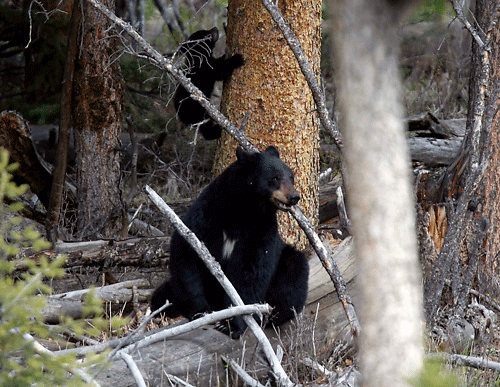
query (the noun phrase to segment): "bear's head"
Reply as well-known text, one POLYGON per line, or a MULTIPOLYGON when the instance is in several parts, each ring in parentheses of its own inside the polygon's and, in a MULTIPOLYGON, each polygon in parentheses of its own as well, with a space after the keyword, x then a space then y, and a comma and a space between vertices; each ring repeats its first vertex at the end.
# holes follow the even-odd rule
POLYGON ((219 37, 219 33, 217 27, 215 27, 209 30, 200 30, 193 33, 179 48, 179 53, 187 59, 189 67, 194 68, 200 68, 203 62, 208 60, 206 59, 212 56, 212 52, 219 37))
POLYGON ((240 146, 236 149, 237 161, 246 172, 247 179, 246 183, 248 190, 262 199, 270 202, 278 209, 286 211, 298 202, 301 197, 294 187, 294 175, 292 171, 280 158, 278 150, 273 146, 269 146, 265 151, 258 153, 252 153, 244 151, 240 146))

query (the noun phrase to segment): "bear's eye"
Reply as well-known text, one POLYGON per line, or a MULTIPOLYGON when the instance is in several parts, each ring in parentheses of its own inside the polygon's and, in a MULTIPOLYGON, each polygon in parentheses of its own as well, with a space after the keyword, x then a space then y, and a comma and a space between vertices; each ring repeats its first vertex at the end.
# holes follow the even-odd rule
POLYGON ((280 178, 279 176, 275 176, 272 178, 272 182, 275 183, 279 183, 280 179, 280 178))

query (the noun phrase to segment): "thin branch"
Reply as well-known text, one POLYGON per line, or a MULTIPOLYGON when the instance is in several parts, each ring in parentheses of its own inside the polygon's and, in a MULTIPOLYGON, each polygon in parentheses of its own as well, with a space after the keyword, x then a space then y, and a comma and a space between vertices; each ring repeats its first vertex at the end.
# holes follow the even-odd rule
POLYGON ((249 314, 262 314, 271 312, 270 306, 266 304, 254 304, 252 305, 234 306, 224 310, 214 312, 192 321, 184 324, 171 327, 169 326, 153 334, 142 334, 135 337, 112 340, 107 342, 91 346, 67 349, 54 352, 57 355, 63 355, 69 353, 75 353, 80 356, 90 353, 99 353, 110 348, 116 348, 122 345, 121 351, 125 351, 129 353, 136 349, 145 347, 154 343, 186 333, 201 327, 215 323, 218 321, 231 318, 238 315, 249 314), (121 344, 126 341, 125 345, 121 344), (129 348, 132 344, 133 347, 129 348))
POLYGON ((346 284, 338 267, 319 238, 309 221, 302 212, 298 206, 293 206, 290 211, 306 234, 309 241, 314 248, 323 266, 328 273, 335 287, 338 297, 341 302, 350 324, 352 333, 355 337, 359 337, 360 327, 356 312, 351 298, 347 290, 346 284))
POLYGON ((250 376, 242 367, 233 360, 223 355, 221 355, 221 357, 224 363, 232 368, 242 380, 245 384, 251 387, 264 387, 264 385, 263 385, 255 379, 250 376))
MULTIPOLYGON (((32 345, 33 349, 38 353, 47 355, 51 357, 55 357, 55 353, 49 350, 43 346, 37 341, 28 333, 23 334, 23 339, 32 345)), ((66 364, 63 365, 67 368, 69 372, 80 377, 84 381, 88 384, 93 386, 100 387, 100 385, 90 376, 82 369, 66 364)))
POLYGON ((166 375, 170 382, 172 382, 184 387, 194 387, 194 386, 176 376, 171 374, 166 374, 166 375))
POLYGON ((460 366, 466 366, 479 369, 490 369, 496 371, 500 371, 500 363, 484 358, 475 357, 458 354, 432 353, 425 356, 432 359, 439 359, 444 360, 452 364, 460 366))
POLYGON ((131 372, 138 386, 139 387, 146 387, 146 384, 142 375, 137 365, 133 359, 130 355, 124 352, 120 352, 120 357, 124 360, 131 372))
POLYGON ((142 331, 143 327, 156 316, 158 315, 169 306, 173 304, 166 302, 164 305, 152 313, 134 330, 127 335, 124 340, 120 340, 120 344, 108 355, 108 359, 112 359, 120 349, 132 343, 133 341, 133 336, 142 331))
POLYGON ((253 314, 269 314, 271 311, 271 307, 267 304, 254 304, 250 305, 243 305, 233 306, 223 310, 210 313, 202 317, 187 323, 169 328, 148 336, 139 341, 132 346, 127 348, 128 353, 133 351, 133 350, 145 347, 155 342, 162 341, 167 338, 175 337, 198 328, 204 326, 239 315, 248 316, 254 321, 253 314))
POLYGON ((343 145, 342 137, 336 126, 329 116, 323 91, 319 84, 300 43, 289 26, 288 22, 285 20, 276 4, 269 0, 261 0, 262 4, 266 8, 276 24, 280 29, 295 57, 312 93, 315 102, 317 107, 320 120, 323 127, 329 131, 338 149, 341 150, 343 145))
POLYGON ((317 362, 309 358, 305 358, 300 360, 301 363, 307 366, 329 378, 334 376, 338 376, 339 375, 335 372, 328 370, 328 369, 317 362))
POLYGON ((459 5, 459 1, 457 0, 451 0, 452 5, 456 13, 457 17, 459 20, 471 34, 480 48, 483 49, 485 46, 485 44, 479 35, 478 31, 471 24, 465 16, 463 10, 463 6, 459 5))

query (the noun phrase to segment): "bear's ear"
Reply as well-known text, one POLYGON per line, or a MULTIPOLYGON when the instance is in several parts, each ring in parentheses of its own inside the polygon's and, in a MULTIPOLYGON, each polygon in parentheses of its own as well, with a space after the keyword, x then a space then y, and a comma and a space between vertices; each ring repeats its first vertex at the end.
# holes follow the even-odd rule
POLYGON ((278 150, 273 146, 268 146, 265 151, 265 153, 271 154, 270 155, 275 157, 280 158, 280 156, 278 150))
POLYGON ((236 150, 236 152, 237 160, 241 162, 245 161, 248 158, 249 154, 249 153, 244 150, 241 146, 238 146, 236 150))
POLYGON ((241 146, 238 146, 236 150, 237 161, 243 164, 250 164, 257 161, 259 153, 245 151, 241 146))
POLYGON ((213 27, 213 28, 209 30, 210 34, 211 34, 211 38, 214 43, 218 41, 219 35, 219 33, 217 27, 213 27))

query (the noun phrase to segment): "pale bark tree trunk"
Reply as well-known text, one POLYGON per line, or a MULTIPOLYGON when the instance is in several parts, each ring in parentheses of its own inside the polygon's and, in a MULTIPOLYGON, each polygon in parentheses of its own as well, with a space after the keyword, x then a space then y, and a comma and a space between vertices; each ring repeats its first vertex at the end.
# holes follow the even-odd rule
POLYGON ((397 26, 401 15, 408 2, 389 2, 385 0, 332 0, 330 9, 333 19, 334 53, 340 91, 340 103, 343 120, 344 155, 348 173, 348 203, 353 227, 355 252, 358 264, 359 314, 361 328, 360 341, 360 368, 363 386, 410 386, 410 378, 419 375, 423 358, 421 277, 418 259, 409 154, 405 140, 404 112, 401 102, 401 83, 398 67, 399 43, 397 26))
MULTIPOLYGON (((76 65, 74 83, 74 108, 73 113, 77 159, 77 200, 78 204, 77 225, 79 236, 83 239, 99 237, 116 237, 121 227, 124 214, 121 198, 120 183, 119 137, 122 121, 123 87, 119 61, 116 56, 117 52, 116 38, 111 38, 115 32, 110 27, 110 22, 101 12, 88 3, 83 2, 83 22, 80 40, 80 50, 76 65)), ((114 9, 115 0, 108 0, 103 2, 109 9, 114 9)))
POLYGON ((475 17, 471 23, 473 36, 472 67, 469 94, 469 107, 466 136, 459 156, 446 173, 444 181, 442 202, 447 203, 446 209, 449 225, 440 254, 435 263, 432 274, 426 283, 426 312, 429 323, 433 323, 442 294, 445 280, 451 279, 452 299, 457 307, 456 312, 463 315, 468 299, 468 291, 472 285, 477 286, 482 292, 497 294, 500 278, 498 274, 500 247, 500 203, 498 199, 500 188, 500 118, 499 114, 500 94, 500 0, 476 0, 475 17))
MULTIPOLYGON (((295 186, 302 196, 299 205, 313 224, 317 225, 318 191, 317 181, 319 160, 318 119, 311 93, 296 61, 281 32, 274 24, 270 16, 259 0, 230 0, 228 10, 227 47, 231 54, 238 53, 242 54, 246 64, 234 72, 229 84, 225 85, 221 110, 231 120, 237 124, 241 122, 246 113, 250 112, 249 120, 246 128, 246 134, 257 147, 262 150, 269 145, 276 145, 282 157, 295 173, 295 186)), ((316 0, 294 0, 286 3, 279 3, 283 16, 290 22, 291 27, 301 44, 314 72, 319 75, 320 46, 321 2, 316 0)), ((236 142, 224 133, 218 145, 213 173, 218 174, 234 159, 236 142)), ((306 237, 290 216, 286 214, 280 221, 280 232, 285 239, 299 248, 305 247, 306 237)))

